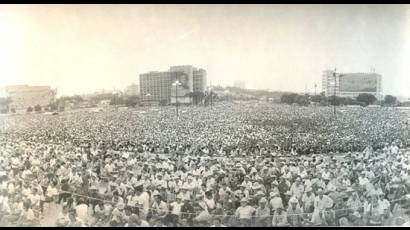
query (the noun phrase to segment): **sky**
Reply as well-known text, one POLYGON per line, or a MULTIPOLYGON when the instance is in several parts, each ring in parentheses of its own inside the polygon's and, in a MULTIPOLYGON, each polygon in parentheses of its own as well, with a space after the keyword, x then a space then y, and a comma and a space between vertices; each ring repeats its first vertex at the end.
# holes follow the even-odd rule
POLYGON ((89 93, 104 89, 123 89, 128 85, 139 82, 139 74, 151 71, 166 71, 173 65, 192 65, 207 70, 208 84, 225 86, 233 85, 235 81, 243 81, 247 88, 286 91, 313 92, 315 83, 321 91, 321 78, 323 70, 336 68, 338 72, 369 72, 372 67, 383 76, 382 87, 383 93, 410 97, 410 5, 405 5, 0 5, 0 85, 20 84, 47 85, 57 88, 58 96, 89 93))

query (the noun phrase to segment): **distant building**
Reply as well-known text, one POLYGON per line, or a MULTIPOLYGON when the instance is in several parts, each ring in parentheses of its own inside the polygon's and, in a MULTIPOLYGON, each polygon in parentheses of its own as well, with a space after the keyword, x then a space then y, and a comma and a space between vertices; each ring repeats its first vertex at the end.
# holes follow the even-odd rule
POLYGON ((366 93, 373 94, 377 99, 381 99, 381 75, 376 73, 337 73, 331 70, 327 70, 323 72, 322 79, 322 89, 325 93, 326 96, 332 96, 336 93, 336 96, 345 97, 349 97, 353 98, 357 97, 360 93, 366 93))
POLYGON ((193 92, 205 92, 206 90, 207 82, 206 71, 203 69, 194 69, 193 74, 193 92))
POLYGON ((98 105, 98 107, 108 107, 110 104, 110 100, 101 100, 98 105))
POLYGON ((206 87, 206 71, 202 69, 198 69, 189 65, 182 66, 171 66, 169 71, 157 72, 152 72, 140 74, 140 94, 143 103, 157 104, 160 103, 175 103, 177 97, 178 103, 191 103, 193 99, 188 96, 189 93, 199 91, 204 92, 206 87), (178 87, 172 84, 178 80, 180 84, 178 87))
POLYGON ((139 84, 138 86, 138 84, 132 84, 130 85, 125 89, 124 94, 128 96, 136 96, 140 94, 139 84))
POLYGON ((242 81, 235 81, 234 83, 234 87, 241 88, 241 89, 245 89, 245 83, 242 81))
POLYGON ((6 97, 9 97, 12 101, 9 107, 10 109, 21 110, 25 110, 29 107, 35 108, 33 106, 39 105, 42 107, 46 107, 55 101, 56 91, 49 86, 39 86, 17 85, 12 86, 6 86, 5 89, 6 97))

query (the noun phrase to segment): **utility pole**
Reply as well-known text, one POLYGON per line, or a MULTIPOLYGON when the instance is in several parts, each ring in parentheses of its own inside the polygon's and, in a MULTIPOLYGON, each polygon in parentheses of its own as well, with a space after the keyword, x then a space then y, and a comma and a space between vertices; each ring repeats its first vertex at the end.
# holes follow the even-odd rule
POLYGON ((315 87, 315 92, 314 94, 316 97, 317 93, 317 84, 315 82, 314 89, 315 87))
POLYGON ((336 67, 333 74, 334 78, 334 95, 333 102, 334 106, 333 104, 334 110, 334 115, 336 119, 336 77, 337 79, 336 74, 336 67))
POLYGON ((212 96, 213 98, 212 93, 212 81, 210 81, 210 104, 212 108, 212 99, 213 101, 212 96))
POLYGON ((176 103, 176 115, 178 119, 178 99, 177 101, 178 97, 177 90, 178 89, 178 85, 176 84, 175 83, 176 91, 176 99, 175 97, 176 103))
POLYGON ((172 84, 175 85, 176 94, 175 97, 176 113, 177 119, 178 117, 178 96, 177 92, 178 92, 177 90, 179 85, 181 85, 181 83, 177 80, 172 84))

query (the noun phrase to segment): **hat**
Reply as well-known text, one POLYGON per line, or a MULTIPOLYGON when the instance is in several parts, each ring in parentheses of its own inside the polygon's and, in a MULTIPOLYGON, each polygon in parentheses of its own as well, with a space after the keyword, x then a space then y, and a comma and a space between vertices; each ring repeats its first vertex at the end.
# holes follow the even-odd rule
POLYGON ((356 191, 351 187, 347 187, 346 192, 351 192, 356 191))
POLYGON ((245 198, 242 198, 240 202, 247 202, 249 201, 245 198))
POLYGON ((284 194, 290 196, 292 195, 292 192, 289 190, 284 194))
POLYGON ((258 191, 255 195, 256 196, 264 196, 265 195, 262 191, 258 191))
POLYGON ((267 203, 266 197, 265 199, 264 197, 260 199, 259 202, 260 203, 267 203))
POLYGON ((312 186, 311 188, 310 186, 306 188, 305 191, 306 192, 311 192, 312 190, 312 186))
POLYGON ((270 192, 270 197, 273 198, 271 197, 279 196, 279 193, 275 192, 270 192))
POLYGON ((258 183, 256 181, 252 187, 253 190, 257 190, 262 188, 262 186, 258 183))
POLYGON ((117 207, 119 210, 123 210, 125 207, 124 203, 118 203, 117 207))
POLYGON ((197 194, 196 197, 197 199, 202 198, 205 196, 201 193, 197 194))
POLYGON ((296 203, 297 205, 298 201, 295 197, 292 197, 289 201, 289 203, 296 203))
POLYGON ((336 187, 332 184, 331 183, 328 187, 328 191, 331 192, 335 192, 336 191, 336 187))
POLYGON ((156 190, 155 189, 152 195, 155 196, 157 196, 161 194, 156 190))

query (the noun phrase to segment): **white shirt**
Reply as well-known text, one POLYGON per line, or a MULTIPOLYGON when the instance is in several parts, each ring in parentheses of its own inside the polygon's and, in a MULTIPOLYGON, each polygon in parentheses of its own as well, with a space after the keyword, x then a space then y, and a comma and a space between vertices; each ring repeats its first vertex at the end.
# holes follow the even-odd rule
POLYGON ((148 193, 144 192, 143 193, 142 192, 138 198, 138 204, 143 206, 143 210, 146 212, 148 212, 149 208, 149 201, 150 199, 148 193))
POLYGON ((235 213, 235 217, 236 216, 240 219, 251 219, 252 215, 255 211, 255 207, 254 209, 253 207, 248 205, 249 206, 241 207, 243 206, 238 207, 235 213))
POLYGON ((183 203, 182 203, 175 202, 171 203, 172 210, 171 211, 172 214, 179 216, 181 215, 181 208, 183 205, 183 203))
POLYGON ((75 208, 77 212, 77 217, 81 219, 84 223, 87 223, 88 221, 88 206, 85 204, 79 204, 81 205, 77 205, 75 208))
POLYGON ((270 200, 270 203, 269 201, 272 210, 275 210, 279 208, 283 208, 283 204, 282 199, 278 196, 274 197, 274 198, 270 200))
POLYGON ((39 206, 40 204, 41 196, 38 194, 32 194, 28 196, 30 197, 29 198, 30 200, 32 205, 35 206, 39 206))
POLYGON ((56 195, 58 195, 58 191, 57 188, 53 187, 49 185, 47 189, 46 195, 48 196, 46 197, 52 197, 56 195))

